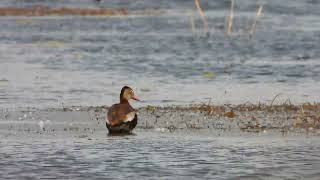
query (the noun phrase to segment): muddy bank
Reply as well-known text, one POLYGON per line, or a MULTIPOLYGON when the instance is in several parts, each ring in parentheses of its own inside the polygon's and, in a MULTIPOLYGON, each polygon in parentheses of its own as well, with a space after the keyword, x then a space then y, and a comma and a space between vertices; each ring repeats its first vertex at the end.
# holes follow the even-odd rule
MULTIPOLYGON (((203 130, 222 133, 225 132, 230 132, 234 133, 243 132, 259 133, 278 132, 284 134, 294 132, 304 134, 306 133, 320 135, 320 104, 312 104, 308 103, 300 105, 291 105, 287 104, 281 105, 249 104, 216 106, 203 104, 199 105, 162 107, 148 106, 139 109, 139 120, 137 129, 142 130, 146 129, 164 132, 185 131, 191 130, 199 131, 203 130)), ((94 133, 95 131, 106 130, 105 125, 105 117, 108 107, 65 107, 60 109, 49 109, 41 110, 33 108, 18 111, 6 110, 2 110, 0 116, 0 127, 1 131, 28 132, 46 132, 55 133, 61 131, 69 131, 94 133)))
POLYGON ((109 16, 124 15, 122 16, 129 15, 160 15, 164 13, 160 10, 156 9, 149 9, 137 11, 131 11, 126 8, 71 8, 64 7, 56 8, 51 8, 46 6, 42 6, 38 5, 39 6, 35 6, 28 8, 6 7, 1 7, 0 10, 0 16, 64 16, 68 15, 77 16, 109 16))

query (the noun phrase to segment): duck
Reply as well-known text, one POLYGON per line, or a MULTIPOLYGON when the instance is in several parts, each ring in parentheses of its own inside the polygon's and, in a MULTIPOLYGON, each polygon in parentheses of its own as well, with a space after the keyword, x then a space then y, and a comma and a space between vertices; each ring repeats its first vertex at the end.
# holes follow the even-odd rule
POLYGON ((109 109, 107 113, 106 122, 106 126, 109 132, 109 134, 123 134, 132 133, 132 130, 136 127, 138 119, 137 112, 137 110, 132 107, 129 102, 129 100, 133 100, 140 101, 140 100, 135 94, 131 87, 125 86, 121 89, 120 96, 120 102, 116 104, 113 104, 109 109))

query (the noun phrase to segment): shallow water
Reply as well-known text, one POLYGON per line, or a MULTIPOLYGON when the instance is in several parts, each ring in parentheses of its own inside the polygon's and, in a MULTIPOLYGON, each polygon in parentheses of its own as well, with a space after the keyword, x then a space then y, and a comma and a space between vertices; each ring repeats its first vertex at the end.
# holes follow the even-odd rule
POLYGON ((58 135, 49 134, 35 134, 8 136, 0 142, 0 154, 1 158, 0 179, 50 179, 54 178, 61 179, 101 179, 108 178, 153 179, 237 179, 257 179, 261 178, 278 179, 286 178, 291 179, 315 179, 319 178, 320 158, 318 151, 320 147, 318 138, 306 137, 257 136, 246 135, 238 136, 214 136, 209 134, 189 133, 182 133, 164 134, 151 131, 139 131, 133 136, 110 137, 101 131, 88 136, 80 136, 70 133, 66 133, 58 135))
MULTIPOLYGON (((108 136, 104 119, 105 113, 101 112, 95 117, 95 111, 38 111, 3 112, 0 115, 0 179, 104 179, 108 178, 123 179, 248 179, 318 179, 319 175, 320 161, 319 147, 320 149, 319 133, 292 132, 282 133, 277 130, 267 129, 258 133, 241 132, 239 127, 220 128, 213 128, 212 124, 223 126, 229 122, 222 122, 218 118, 206 123, 212 127, 204 128, 206 120, 198 114, 197 116, 183 117, 186 122, 193 120, 198 121, 200 129, 196 128, 178 128, 172 131, 165 127, 172 124, 179 126, 176 122, 182 114, 178 112, 164 115, 171 118, 166 119, 167 125, 162 125, 153 121, 155 114, 139 114, 140 119, 133 135, 127 136, 108 136)), ((179 127, 183 127, 185 123, 181 122, 179 127)))
POLYGON ((157 1, 103 1, 99 4, 89 0, 77 1, 70 0, 63 3, 59 1, 55 2, 25 1, 19 3, 10 1, 1 1, 0 6, 28 6, 40 4, 58 7, 64 6, 77 7, 129 7, 129 11, 147 8, 155 8, 164 9, 164 15, 160 16, 74 17, 70 16, 58 17, 0 17, 0 107, 61 107, 62 102, 66 105, 96 105, 111 104, 118 100, 119 89, 125 84, 132 86, 145 102, 137 105, 142 106, 149 104, 186 104, 210 101, 219 104, 225 103, 266 102, 271 101, 276 94, 281 93, 276 103, 289 99, 294 103, 309 101, 319 101, 320 83, 320 28, 318 11, 320 4, 314 1, 294 1, 289 4, 285 1, 260 1, 264 6, 264 15, 258 23, 256 32, 250 40, 247 31, 252 22, 256 8, 259 4, 255 1, 239 1, 236 6, 233 36, 227 39, 224 34, 224 24, 229 5, 227 1, 202 1, 208 19, 210 36, 204 36, 201 22, 192 1, 164 1, 159 4, 157 1), (191 15, 195 21, 196 32, 192 32, 190 25, 191 15))

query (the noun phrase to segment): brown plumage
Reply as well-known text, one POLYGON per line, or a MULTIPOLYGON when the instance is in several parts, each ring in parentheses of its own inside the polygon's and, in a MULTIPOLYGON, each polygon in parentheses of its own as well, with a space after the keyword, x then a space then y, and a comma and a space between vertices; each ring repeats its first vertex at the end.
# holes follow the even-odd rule
POLYGON ((106 125, 109 131, 109 133, 129 133, 134 129, 137 124, 137 116, 136 112, 137 112, 129 103, 129 99, 139 100, 134 94, 133 90, 129 87, 128 86, 124 86, 121 91, 120 96, 120 103, 112 105, 109 109, 106 119, 106 125))

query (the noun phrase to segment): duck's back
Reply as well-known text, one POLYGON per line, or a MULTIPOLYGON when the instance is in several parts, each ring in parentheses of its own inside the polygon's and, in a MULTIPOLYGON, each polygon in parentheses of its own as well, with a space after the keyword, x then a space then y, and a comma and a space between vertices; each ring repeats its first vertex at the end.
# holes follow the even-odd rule
POLYGON ((115 104, 110 107, 108 112, 106 122, 112 126, 115 125, 119 124, 123 122, 127 122, 132 120, 135 118, 136 112, 130 105, 131 104, 125 103, 127 104, 115 104))

